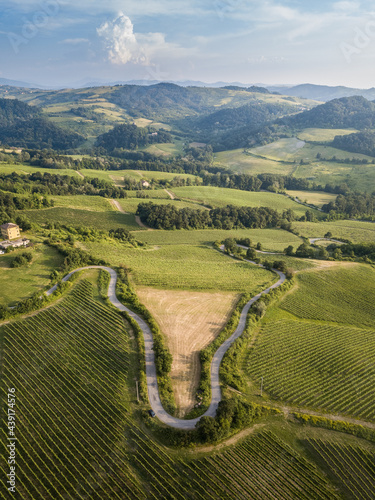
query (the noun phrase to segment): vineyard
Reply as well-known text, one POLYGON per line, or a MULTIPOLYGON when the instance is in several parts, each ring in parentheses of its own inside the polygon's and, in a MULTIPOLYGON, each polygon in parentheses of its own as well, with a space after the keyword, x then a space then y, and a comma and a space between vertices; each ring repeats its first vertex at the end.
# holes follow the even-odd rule
MULTIPOLYGON (((142 488, 127 464, 120 447, 124 427, 123 418, 126 411, 126 380, 128 361, 128 339, 120 316, 92 300, 92 286, 86 281, 80 283, 64 301, 26 320, 3 326, 2 364, 2 401, 7 400, 4 395, 7 388, 16 388, 17 426, 17 454, 18 488, 21 498, 79 498, 95 484, 97 494, 103 498, 123 498, 121 491, 131 498, 141 498, 142 488)), ((7 442, 3 429, 2 446, 7 442)), ((4 475, 5 466, 3 462, 1 468, 4 475)))
POLYGON ((314 456, 318 456, 323 462, 325 467, 336 477, 343 492, 350 498, 361 500, 372 500, 374 497, 375 473, 375 453, 358 446, 347 446, 331 442, 328 442, 317 439, 310 439, 306 442, 313 452, 314 456))
MULTIPOLYGON (((85 247, 93 255, 107 260, 113 265, 126 264, 131 270, 131 275, 135 285, 170 289, 201 290, 214 290, 240 292, 248 291, 255 294, 263 290, 275 281, 275 276, 269 272, 244 262, 235 261, 209 247, 188 245, 166 245, 158 249, 147 251, 136 249, 128 248, 103 242, 100 246, 94 243, 86 242, 85 247)), ((187 234, 193 234, 190 230, 187 234)))
POLYGON ((134 215, 123 214, 112 210, 108 202, 108 212, 90 210, 86 210, 63 207, 56 207, 44 210, 32 210, 20 211, 19 213, 26 216, 31 222, 39 224, 52 223, 58 223, 67 225, 78 226, 94 227, 95 229, 107 231, 111 229, 123 228, 129 230, 138 230, 139 226, 135 223, 134 215))
POLYGON ((265 431, 245 441, 233 448, 221 454, 217 454, 201 460, 190 462, 191 469, 202 478, 205 486, 205 494, 203 498, 222 499, 226 498, 259 500, 270 499, 291 499, 295 498, 308 500, 315 498, 331 500, 337 498, 315 466, 305 460, 272 433, 265 431))
POLYGON ((371 420, 375 419, 375 331, 325 324, 272 319, 264 325, 253 350, 246 361, 251 379, 258 382, 264 376, 264 390, 273 398, 295 405, 321 409, 326 411, 352 415, 362 419, 371 420))
POLYGON ((218 240, 220 241, 229 238, 250 238, 255 244, 260 241, 265 250, 276 251, 283 251, 287 246, 291 245, 295 247, 301 245, 301 239, 291 233, 278 229, 243 229, 241 230, 214 230, 174 231, 164 231, 160 230, 150 231, 139 231, 136 236, 139 240, 147 243, 150 245, 195 245, 211 244, 218 240))
POLYGON ((339 269, 335 269, 301 274, 297 277, 299 289, 285 298, 280 307, 300 318, 341 323, 363 327, 373 327, 375 318, 374 302, 375 298, 375 270, 369 266, 349 264, 350 267, 341 264, 339 269))
MULTIPOLYGON (((250 438, 224 453, 198 459, 179 458, 158 444, 145 432, 132 415, 127 383, 129 360, 128 338, 120 315, 92 299, 94 287, 85 279, 76 285, 71 293, 60 302, 28 319, 2 326, 2 401, 8 387, 16 390, 17 439, 17 487, 20 498, 60 499, 71 498, 97 499, 101 498, 124 499, 166 498, 170 499, 263 498, 272 492, 272 498, 333 498, 326 481, 315 468, 271 433, 263 433, 250 438)), ((7 437, 2 429, 2 457, 7 437)), ((2 461, 0 465, 1 474, 6 475, 6 464, 2 461)))
MULTIPOLYGON (((177 198, 192 200, 215 207, 224 207, 229 204, 238 206, 261 207, 259 206, 270 207, 281 212, 284 210, 290 209, 294 211, 299 218, 307 212, 305 207, 293 201, 287 197, 279 194, 262 192, 252 192, 209 186, 192 186, 190 187, 180 187, 171 189, 177 198)), ((316 216, 321 215, 317 211, 316 216)))

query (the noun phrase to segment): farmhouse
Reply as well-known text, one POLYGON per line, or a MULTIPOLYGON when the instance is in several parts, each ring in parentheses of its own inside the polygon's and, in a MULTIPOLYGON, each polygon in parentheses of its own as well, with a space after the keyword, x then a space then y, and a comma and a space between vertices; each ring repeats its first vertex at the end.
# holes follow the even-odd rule
POLYGON ((20 229, 18 225, 11 223, 7 223, 0 226, 1 230, 1 235, 4 239, 11 240, 16 238, 20 238, 20 229))
POLYGON ((150 183, 148 181, 144 180, 143 181, 142 179, 141 184, 143 188, 148 188, 150 187, 150 183))

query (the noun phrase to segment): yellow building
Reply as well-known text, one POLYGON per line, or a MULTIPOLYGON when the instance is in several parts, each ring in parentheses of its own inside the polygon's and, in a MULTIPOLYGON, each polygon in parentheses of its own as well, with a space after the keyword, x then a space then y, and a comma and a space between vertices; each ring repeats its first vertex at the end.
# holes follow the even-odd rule
POLYGON ((2 239, 3 238, 9 240, 15 239, 20 237, 20 229, 18 225, 12 223, 8 223, 0 226, 2 239))

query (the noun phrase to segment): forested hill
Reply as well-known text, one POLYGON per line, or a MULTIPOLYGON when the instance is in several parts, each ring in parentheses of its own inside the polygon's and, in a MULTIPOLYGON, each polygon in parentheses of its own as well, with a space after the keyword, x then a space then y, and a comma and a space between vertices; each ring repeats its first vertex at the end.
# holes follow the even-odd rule
POLYGON ((206 116, 190 122, 191 126, 198 130, 200 129, 208 133, 216 131, 223 131, 246 126, 253 128, 258 128, 264 124, 273 121, 281 116, 288 115, 296 111, 288 105, 284 104, 255 103, 233 108, 222 109, 206 116))
POLYGON ((332 141, 332 146, 336 148, 355 153, 360 153, 365 154, 371 156, 375 156, 375 131, 362 131, 364 132, 355 133, 344 136, 336 136, 333 142, 332 141))
POLYGON ((96 142, 96 146, 104 148, 108 152, 112 152, 117 148, 121 148, 133 150, 150 144, 156 143, 171 142, 171 135, 167 132, 162 130, 156 131, 152 129, 138 127, 135 125, 124 125, 116 125, 112 130, 99 136, 96 142))
POLYGON ((55 125, 47 119, 41 116, 40 110, 15 99, 0 99, 0 144, 5 145, 38 149, 51 148, 57 150, 64 150, 77 147, 84 141, 84 138, 78 134, 66 131, 55 125))
POLYGON ((40 116, 40 113, 38 109, 30 106, 20 101, 11 99, 0 99, 0 127, 2 128, 11 126, 18 122, 22 121, 26 121, 40 116))
POLYGON ((283 122, 288 125, 297 128, 351 128, 362 129, 375 127, 375 104, 361 96, 355 96, 336 99, 294 116, 286 118, 283 122))

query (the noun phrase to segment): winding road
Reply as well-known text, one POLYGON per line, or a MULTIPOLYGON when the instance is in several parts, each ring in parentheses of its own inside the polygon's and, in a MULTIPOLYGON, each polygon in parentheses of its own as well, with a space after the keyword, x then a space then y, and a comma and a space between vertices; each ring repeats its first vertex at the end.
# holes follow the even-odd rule
MULTIPOLYGON (((155 355, 153 349, 153 335, 148 325, 142 318, 126 307, 117 299, 116 292, 117 274, 115 270, 111 268, 103 266, 89 266, 74 270, 64 277, 62 281, 67 281, 74 273, 88 269, 101 269, 107 271, 110 275, 110 281, 108 289, 108 297, 111 303, 120 311, 124 311, 136 321, 143 332, 145 345, 146 368, 146 372, 148 395, 151 407, 160 421, 172 427, 185 430, 189 430, 194 429, 201 417, 189 420, 178 419, 172 416, 165 411, 162 405, 159 393, 157 379, 155 361, 155 355)), ((230 338, 225 341, 218 349, 214 355, 211 366, 211 383, 212 397, 210 406, 203 416, 215 416, 218 405, 221 400, 221 392, 219 378, 219 370, 222 359, 235 340, 241 336, 246 326, 246 319, 251 305, 261 298, 261 296, 282 285, 286 279, 285 274, 276 270, 272 270, 279 275, 279 280, 273 285, 251 299, 243 308, 237 328, 230 338)), ((57 288, 57 284, 45 293, 49 297, 57 288)))

